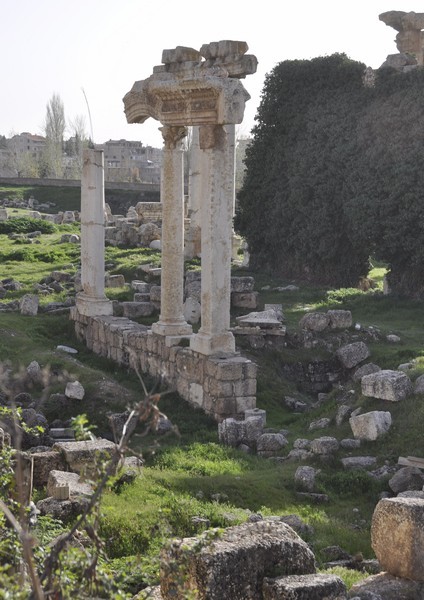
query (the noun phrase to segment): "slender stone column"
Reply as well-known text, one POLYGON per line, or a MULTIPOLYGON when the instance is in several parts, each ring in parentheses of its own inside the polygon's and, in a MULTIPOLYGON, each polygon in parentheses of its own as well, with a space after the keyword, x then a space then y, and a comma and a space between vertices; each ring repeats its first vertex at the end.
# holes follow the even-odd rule
POLYGON ((76 303, 77 309, 80 314, 88 316, 111 315, 113 311, 112 302, 107 299, 104 292, 104 232, 105 210, 104 181, 104 158, 102 150, 85 149, 83 157, 83 168, 81 180, 81 282, 83 291, 77 294, 76 303))
POLYGON ((200 126, 200 145, 210 168, 203 175, 208 183, 208 196, 202 201, 201 226, 202 230, 201 285, 201 327, 198 334, 194 335, 189 344, 193 350, 206 355, 210 355, 219 352, 234 352, 235 348, 234 337, 230 330, 231 270, 233 202, 233 180, 227 167, 228 153, 228 140, 224 127, 219 125, 200 126))
POLYGON ((184 255, 184 199, 183 176, 183 156, 182 141, 187 131, 186 127, 176 126, 166 126, 161 128, 164 142, 161 190, 162 212, 162 249, 161 272, 161 309, 159 321, 152 325, 152 331, 161 335, 189 335, 192 331, 191 326, 184 320, 183 311, 184 255))
POLYGON ((190 219, 190 226, 186 236, 185 245, 185 257, 189 259, 199 255, 201 251, 201 204, 204 193, 203 187, 204 177, 202 177, 202 163, 203 153, 200 149, 199 142, 199 126, 193 126, 190 153, 189 180, 188 215, 190 219))

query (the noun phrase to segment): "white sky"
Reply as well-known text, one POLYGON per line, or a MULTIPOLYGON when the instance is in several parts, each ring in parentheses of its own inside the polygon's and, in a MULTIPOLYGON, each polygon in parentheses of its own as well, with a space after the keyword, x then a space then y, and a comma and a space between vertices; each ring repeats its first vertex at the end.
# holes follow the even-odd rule
POLYGON ((153 66, 161 63, 162 50, 182 45, 199 49, 202 44, 227 39, 247 41, 250 53, 256 55, 259 62, 257 73, 242 80, 251 97, 246 107, 244 123, 239 127, 240 134, 248 134, 253 125, 265 76, 279 62, 289 59, 307 59, 341 52, 374 68, 378 68, 388 55, 397 52, 394 40, 396 32, 378 19, 379 14, 389 10, 424 11, 422 0, 306 0, 261 0, 254 2, 246 0, 215 0, 207 2, 182 0, 0 0, 2 58, 0 72, 0 133, 7 136, 25 131, 41 134, 47 104, 53 93, 58 93, 63 101, 67 120, 84 114, 89 132, 89 120, 82 87, 88 99, 93 123, 94 142, 101 143, 109 139, 138 140, 157 147, 162 146, 158 123, 151 118, 143 125, 127 125, 121 99, 136 81, 151 76, 153 66))

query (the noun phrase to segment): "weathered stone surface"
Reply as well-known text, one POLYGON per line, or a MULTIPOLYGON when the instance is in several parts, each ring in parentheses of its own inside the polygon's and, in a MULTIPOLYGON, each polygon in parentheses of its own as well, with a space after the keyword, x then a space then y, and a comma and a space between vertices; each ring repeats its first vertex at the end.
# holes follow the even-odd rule
POLYGON ((70 399, 82 400, 84 398, 85 392, 85 391, 82 385, 79 381, 76 381, 72 382, 68 382, 66 386, 65 392, 65 396, 70 399))
POLYGON ((361 381, 362 377, 366 375, 380 371, 381 371, 381 368, 373 363, 367 363, 357 368, 351 378, 355 381, 361 381))
POLYGON ((352 315, 351 311, 347 310, 328 310, 327 314, 330 320, 330 328, 335 329, 344 329, 352 327, 352 315))
POLYGON ((264 304, 264 309, 265 311, 270 310, 274 310, 275 313, 277 318, 282 322, 286 319, 284 317, 282 304, 264 304))
POLYGON ((340 441, 340 447, 346 450, 352 450, 357 449, 361 446, 361 442, 359 439, 355 439, 345 438, 340 441))
POLYGON ((315 572, 315 563, 313 554, 304 541, 287 525, 278 521, 261 521, 254 523, 248 523, 226 529, 221 537, 213 541, 194 554, 189 556, 181 549, 193 547, 199 541, 195 538, 187 538, 174 544, 170 550, 162 555, 161 574, 161 592, 165 600, 186 598, 188 590, 198 589, 199 598, 206 600, 222 600, 227 597, 233 600, 245 600, 249 598, 260 598, 262 594, 262 586, 264 577, 273 573, 276 569, 287 574, 306 574, 315 572), (177 592, 178 582, 184 580, 185 590, 177 592), (181 566, 179 571, 171 567, 173 559, 181 566))
POLYGON ((412 498, 387 498, 379 501, 373 515, 371 527, 371 541, 373 549, 383 569, 396 576, 417 581, 424 582, 424 500, 412 498))
POLYGON ((314 533, 314 528, 301 519, 297 514, 291 514, 287 515, 284 515, 278 518, 278 520, 288 525, 293 529, 301 536, 306 534, 310 534, 310 535, 314 533))
POLYGON ((105 286, 110 288, 123 287, 125 286, 125 279, 123 275, 122 274, 119 274, 115 275, 106 275, 105 280, 105 286))
POLYGON ((155 311, 155 306, 150 302, 137 302, 125 301, 121 303, 123 310, 123 316, 130 318, 137 318, 147 316, 151 316, 155 311))
POLYGON ((301 319, 298 326, 302 329, 306 329, 310 331, 316 332, 320 332, 325 330, 330 324, 330 318, 328 314, 324 313, 315 312, 311 312, 304 315, 301 319))
POLYGON ((70 496, 81 495, 89 497, 93 494, 93 488, 87 483, 81 480, 80 475, 76 473, 62 471, 60 470, 52 470, 49 474, 47 484, 47 492, 48 496, 55 496, 55 488, 62 486, 68 486, 70 496))
POLYGON ((319 471, 313 467, 307 466, 301 466, 297 468, 294 478, 296 485, 298 488, 304 491, 313 492, 315 487, 315 482, 316 476, 319 471))
POLYGON ((409 490, 422 490, 424 483, 424 474, 418 467, 404 467, 397 471, 389 481, 389 486, 392 491, 397 494, 409 490))
POLYGON ((341 459, 344 468, 348 470, 357 469, 367 469, 375 466, 377 461, 376 457, 370 456, 356 456, 354 457, 346 457, 341 459))
POLYGON ((382 370, 381 371, 364 376, 361 381, 362 394, 368 397, 377 398, 395 402, 403 400, 412 393, 412 384, 409 378, 403 371, 382 370))
POLYGON ((183 311, 184 317, 187 322, 191 324, 195 324, 199 323, 201 315, 201 306, 200 302, 196 299, 192 297, 188 297, 184 302, 183 311))
POLYGON ((278 318, 274 310, 268 310, 266 311, 253 312, 236 318, 237 323, 242 327, 257 327, 265 329, 281 328, 281 322, 278 318))
POLYGON ((233 418, 227 418, 218 424, 218 434, 220 443, 232 447, 237 447, 243 438, 243 432, 244 426, 242 421, 237 420, 233 418))
POLYGON ((240 293, 253 292, 255 282, 253 277, 248 276, 246 277, 231 277, 231 292, 240 293))
POLYGON ((160 304, 161 300, 161 286, 157 285, 152 285, 150 288, 150 298, 151 302, 160 304))
POLYGON ((354 437, 361 440, 374 441, 380 436, 385 434, 389 431, 392 421, 390 412, 382 411, 373 411, 355 416, 353 416, 348 420, 351 427, 354 437))
POLYGON ((415 498, 424 499, 424 490, 406 490, 408 491, 404 491, 397 494, 397 497, 402 498, 400 497, 411 498, 415 498))
POLYGON ((83 513, 90 499, 79 496, 80 497, 62 501, 57 500, 52 497, 48 497, 38 502, 36 506, 42 516, 46 515, 50 515, 51 517, 59 519, 65 522, 83 513))
POLYGON ((231 302, 232 306, 240 308, 252 309, 256 309, 258 304, 258 299, 259 293, 254 291, 252 292, 231 292, 231 302))
POLYGON ((94 441, 84 441, 58 442, 53 446, 53 450, 58 451, 63 454, 67 464, 72 471, 80 473, 94 466, 98 458, 106 459, 110 458, 116 447, 114 443, 104 439, 98 439, 94 441))
POLYGON ((140 243, 145 246, 149 246, 153 240, 160 239, 161 236, 161 232, 158 226, 153 223, 146 223, 141 225, 138 229, 138 234, 140 239, 140 243))
POLYGON ((400 578, 385 572, 369 577, 353 585, 349 592, 349 599, 359 598, 361 600, 421 600, 424 596, 424 585, 418 582, 400 578))
POLYGON ((335 352, 337 357, 345 368, 350 369, 356 366, 370 356, 370 352, 368 348, 364 342, 354 342, 344 346, 340 348, 335 352))
POLYGON ((263 433, 257 440, 257 454, 263 457, 268 457, 277 455, 288 443, 287 439, 283 435, 279 433, 263 433))
POLYGON ((331 424, 331 419, 326 417, 324 417, 317 420, 311 422, 308 429, 311 431, 328 428, 327 427, 331 424))
POLYGON ((323 574, 308 574, 306 575, 292 575, 275 578, 265 578, 263 588, 263 600, 344 600, 347 598, 346 591, 346 587, 342 580, 337 575, 323 574))
POLYGON ((44 451, 42 452, 35 452, 31 454, 33 461, 33 483, 35 487, 40 487, 47 484, 49 473, 53 470, 64 470, 66 466, 66 463, 62 454, 56 451, 44 451))
POLYGON ((246 420, 250 418, 251 417, 260 417, 263 425, 265 428, 266 422, 266 411, 262 409, 256 408, 252 408, 254 409, 249 409, 244 411, 244 415, 246 420))
POLYGON ((414 391, 415 394, 424 394, 424 375, 421 375, 415 380, 414 391))
POLYGON ((311 443, 311 451, 316 455, 325 455, 332 454, 338 451, 339 447, 339 443, 336 438, 328 436, 323 437, 314 439, 311 443))
POLYGON ((335 419, 336 425, 339 426, 349 417, 352 412, 353 408, 345 404, 342 404, 342 405, 338 407, 335 419))
POLYGON ((134 279, 131 283, 131 288, 135 290, 136 292, 146 294, 150 292, 150 290, 151 284, 147 283, 143 281, 135 280, 134 279))
POLYGON ((37 295, 30 294, 26 294, 20 299, 19 306, 21 315, 30 316, 35 316, 38 312, 39 300, 37 295))

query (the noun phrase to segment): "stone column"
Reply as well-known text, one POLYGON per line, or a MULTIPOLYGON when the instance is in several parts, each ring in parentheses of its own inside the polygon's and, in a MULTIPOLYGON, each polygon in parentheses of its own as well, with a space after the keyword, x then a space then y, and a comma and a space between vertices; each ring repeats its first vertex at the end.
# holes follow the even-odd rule
MULTIPOLYGON (((232 203, 232 213, 234 218, 235 212, 235 204, 236 200, 235 185, 236 146, 236 124, 228 124, 224 126, 224 128, 227 135, 227 151, 226 172, 226 176, 231 183, 232 203)), ((238 260, 238 253, 241 243, 241 237, 234 232, 232 228, 232 260, 234 261, 238 260)))
POLYGON ((200 254, 201 250, 201 204, 204 193, 203 187, 204 177, 202 177, 202 163, 203 153, 200 149, 199 142, 199 126, 193 126, 190 153, 189 182, 188 213, 190 220, 190 225, 185 242, 185 258, 190 259, 200 254))
POLYGON ((104 178, 104 158, 102 150, 85 149, 83 157, 83 168, 81 180, 81 282, 83 291, 77 294, 76 305, 78 312, 83 315, 89 316, 112 315, 113 311, 112 302, 107 299, 104 292, 104 233, 105 211, 104 178))
POLYGON ((203 199, 201 213, 202 245, 201 267, 202 271, 201 286, 201 327, 198 333, 191 338, 190 346, 193 350, 206 355, 222 352, 235 352, 234 335, 229 331, 230 323, 231 276, 232 231, 233 209, 233 180, 227 167, 228 153, 228 139, 224 127, 219 125, 200 126, 200 144, 209 168, 203 175, 208 183, 208 195, 203 199))
POLYGON ((192 327, 184 320, 183 311, 184 265, 184 198, 183 175, 183 156, 182 141, 187 131, 186 127, 176 126, 166 126, 161 128, 164 142, 161 189, 162 213, 162 251, 161 274, 161 308, 159 322, 152 324, 152 331, 158 334, 171 336, 188 335, 192 333, 192 327))

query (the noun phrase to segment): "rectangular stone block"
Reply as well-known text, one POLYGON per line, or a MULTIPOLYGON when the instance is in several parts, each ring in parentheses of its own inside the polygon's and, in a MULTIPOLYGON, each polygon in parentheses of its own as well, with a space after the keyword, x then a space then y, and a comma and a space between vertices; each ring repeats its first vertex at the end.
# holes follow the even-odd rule
POLYGON ((238 360, 239 356, 234 358, 224 359, 216 361, 216 366, 215 375, 216 379, 223 380, 239 380, 242 376, 242 362, 238 360))
POLYGON ((236 398, 236 410, 237 414, 242 414, 247 410, 254 409, 256 406, 256 397, 254 396, 236 397, 236 398))
POLYGON ((81 441, 59 442, 55 443, 52 450, 61 453, 70 470, 77 473, 88 472, 92 472, 92 469, 98 459, 109 459, 114 451, 116 447, 114 443, 104 439, 100 439, 93 441, 81 441))
POLYGON ((198 597, 204 600, 243 600, 261 598, 264 577, 269 573, 276 571, 288 574, 302 574, 315 572, 315 563, 313 554, 304 541, 288 526, 281 522, 260 521, 228 528, 217 539, 190 553, 190 549, 199 545, 199 540, 192 538, 176 541, 162 553, 161 568, 161 592, 165 600, 172 600, 187 598, 190 591, 197 590, 198 597), (182 581, 184 588, 180 589, 182 581))
POLYGON ((346 587, 341 578, 335 575, 325 574, 307 574, 305 575, 291 575, 274 578, 265 578, 263 588, 263 600, 302 600, 306 599, 311 600, 344 600, 347 598, 346 587))
POLYGON ((233 292, 231 295, 231 304, 233 307, 244 308, 253 310, 257 308, 258 304, 258 298, 259 292, 233 292))
POLYGON ((256 390, 257 384, 256 379, 247 379, 234 382, 234 394, 237 396, 256 396, 256 390))
POLYGON ((150 316, 154 313, 155 309, 151 302, 122 302, 121 305, 123 309, 123 316, 130 318, 136 318, 150 316))
POLYGON ((231 277, 231 293, 240 293, 253 292, 254 284, 254 277, 231 277))
POLYGON ((31 457, 33 461, 33 485, 36 487, 41 487, 47 484, 49 474, 51 470, 64 470, 66 467, 66 462, 63 455, 57 451, 48 451, 44 452, 39 452, 31 454, 31 457))

